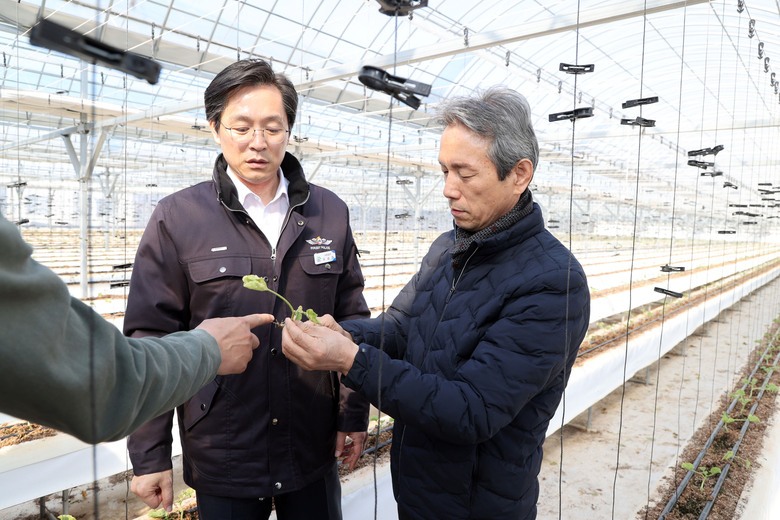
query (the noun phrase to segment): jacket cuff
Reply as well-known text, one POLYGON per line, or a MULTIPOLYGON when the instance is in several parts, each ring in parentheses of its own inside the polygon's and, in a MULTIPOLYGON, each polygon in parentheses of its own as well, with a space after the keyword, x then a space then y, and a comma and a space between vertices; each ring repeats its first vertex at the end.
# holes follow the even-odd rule
POLYGON ((172 449, 170 444, 165 446, 160 446, 147 452, 136 452, 128 451, 129 457, 133 468, 133 472, 135 476, 150 474, 172 469, 172 464, 171 455, 172 449))
POLYGON ((369 352, 376 349, 367 344, 360 343, 358 352, 355 356, 352 366, 347 374, 341 377, 342 383, 349 388, 357 391, 361 391, 369 373, 370 365, 369 352))
POLYGON ((339 325, 347 332, 351 334, 353 342, 359 345, 364 341, 362 333, 362 328, 358 326, 355 322, 365 320, 352 320, 348 321, 340 322, 339 325))

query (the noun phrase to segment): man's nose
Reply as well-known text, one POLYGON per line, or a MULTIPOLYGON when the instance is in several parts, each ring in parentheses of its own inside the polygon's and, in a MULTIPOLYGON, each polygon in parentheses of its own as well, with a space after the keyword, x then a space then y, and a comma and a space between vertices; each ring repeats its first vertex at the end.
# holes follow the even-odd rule
POLYGON ((253 129, 254 133, 249 143, 254 148, 264 148, 267 144, 264 133, 263 129, 253 129))
POLYGON ((446 198, 451 199, 457 198, 459 192, 456 187, 456 184, 454 180, 452 180, 452 174, 445 179, 444 185, 443 194, 446 198))

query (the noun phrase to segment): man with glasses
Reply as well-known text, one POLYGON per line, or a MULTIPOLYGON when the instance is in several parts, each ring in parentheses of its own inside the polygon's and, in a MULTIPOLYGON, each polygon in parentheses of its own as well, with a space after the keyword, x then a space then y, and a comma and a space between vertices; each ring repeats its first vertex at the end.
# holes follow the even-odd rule
MULTIPOLYGON (((298 160, 285 151, 296 115, 298 96, 291 82, 260 60, 240 60, 221 71, 205 91, 205 109, 212 133, 222 152, 216 159, 212 179, 170 195, 159 202, 142 237, 135 261, 124 324, 125 334, 135 337, 154 336, 190 329, 205 318, 264 312, 273 314, 279 323, 291 314, 287 305, 272 294, 244 289, 241 278, 249 273, 262 277, 270 288, 294 304, 343 320, 370 315, 362 293, 364 285, 345 203, 330 191, 308 183, 298 160)), ((196 490, 200 520, 250 519, 269 518, 273 502, 279 519, 340 519, 340 487, 336 466, 339 455, 352 468, 361 453, 366 436, 368 402, 341 385, 334 371, 304 371, 284 358, 281 348, 281 328, 270 324, 253 329, 264 348, 258 349, 243 375, 218 377, 178 409, 184 481, 196 490)), ((127 440, 135 476, 130 488, 151 507, 172 508, 171 411, 147 423, 127 440)))

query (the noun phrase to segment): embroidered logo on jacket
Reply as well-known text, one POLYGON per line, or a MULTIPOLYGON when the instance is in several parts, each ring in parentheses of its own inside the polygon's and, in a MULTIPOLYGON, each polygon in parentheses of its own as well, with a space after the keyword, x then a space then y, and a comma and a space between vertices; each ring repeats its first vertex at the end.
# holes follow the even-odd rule
POLYGON ((307 243, 311 245, 325 245, 325 246, 329 245, 332 241, 333 240, 327 239, 322 238, 318 236, 314 238, 306 240, 307 243))

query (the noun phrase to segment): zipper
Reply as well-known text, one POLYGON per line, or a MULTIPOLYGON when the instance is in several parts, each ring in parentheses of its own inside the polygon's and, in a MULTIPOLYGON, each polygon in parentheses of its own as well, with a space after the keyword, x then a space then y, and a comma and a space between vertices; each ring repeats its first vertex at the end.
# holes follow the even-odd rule
MULTIPOLYGON (((310 188, 307 192, 305 199, 298 203, 289 207, 283 224, 280 229, 279 237, 281 238, 281 236, 288 224, 291 216, 292 212, 299 207, 303 206, 309 200, 310 196, 310 188)), ((275 273, 276 261, 276 247, 272 247, 271 255, 272 265, 275 273)), ((278 240, 277 245, 278 247, 278 240)))
MULTIPOLYGON (((441 312, 439 318, 436 328, 441 321, 445 310, 455 290, 457 284, 461 278, 470 260, 480 247, 478 245, 467 259, 457 277, 454 277, 449 294, 445 303, 444 307, 441 312)), ((404 425, 401 435, 398 460, 398 466, 399 480, 402 475, 401 467, 403 444, 406 429, 406 425, 404 425)), ((421 365, 424 364, 424 360, 427 356, 428 349, 430 346, 430 342, 428 342, 421 361, 421 365)), ((395 497, 397 502, 400 496, 396 495, 395 497)))
MULTIPOLYGON (((455 291, 456 286, 463 274, 466 268, 468 263, 477 251, 479 249, 478 245, 466 260, 460 272, 457 277, 453 277, 453 281, 443 307, 439 315, 437 323, 434 329, 434 333, 438 328, 439 324, 440 324, 447 307, 455 291)), ((421 367, 423 365, 431 344, 428 340, 421 360, 421 367)))
MULTIPOLYGON (((310 190, 306 195, 305 199, 289 208, 282 226, 280 230, 280 237, 289 222, 293 210, 305 204, 310 199, 310 190)), ((261 235, 264 237, 271 247, 270 260, 271 258, 274 272, 275 272, 277 252, 277 248, 269 243, 270 242, 261 231, 261 235)), ((245 210, 241 209, 235 209, 231 208, 220 198, 219 200, 223 207, 234 213, 239 213, 245 216, 251 222, 251 218, 245 210)), ((278 247, 278 240, 277 245, 278 247)))
MULTIPOLYGON (((453 281, 450 290, 450 297, 454 292, 457 284, 461 278, 470 260, 478 250, 479 246, 478 245, 465 261, 463 266, 458 276, 453 278, 453 281)), ((449 302, 449 297, 448 300, 449 302)))

